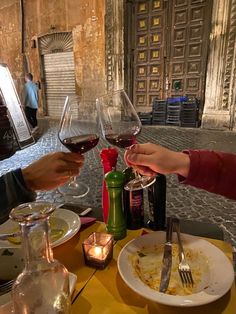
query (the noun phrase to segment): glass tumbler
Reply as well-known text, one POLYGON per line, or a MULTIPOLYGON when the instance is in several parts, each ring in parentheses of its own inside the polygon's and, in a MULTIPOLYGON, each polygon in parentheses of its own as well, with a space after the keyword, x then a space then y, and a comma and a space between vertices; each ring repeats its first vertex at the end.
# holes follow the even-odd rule
POLYGON ((25 266, 22 272, 17 278, 12 289, 12 297, 14 313, 21 314, 57 314, 65 314, 70 313, 71 306, 69 288, 69 275, 67 270, 61 263, 54 259, 49 240, 49 216, 56 209, 52 204, 45 202, 33 202, 20 205, 12 210, 9 217, 20 224, 22 235, 22 242, 25 266))

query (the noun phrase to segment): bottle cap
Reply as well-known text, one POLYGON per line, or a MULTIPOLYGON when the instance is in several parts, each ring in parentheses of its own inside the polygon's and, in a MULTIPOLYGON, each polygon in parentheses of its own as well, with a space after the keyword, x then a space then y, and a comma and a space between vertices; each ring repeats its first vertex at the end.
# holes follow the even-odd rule
POLYGON ((108 163, 112 166, 110 167, 115 167, 117 162, 118 154, 118 150, 115 148, 103 148, 100 153, 100 157, 103 163, 108 163))
POLYGON ((125 183, 130 181, 134 179, 135 179, 135 175, 134 171, 132 167, 128 167, 124 169, 123 172, 125 176, 125 183))

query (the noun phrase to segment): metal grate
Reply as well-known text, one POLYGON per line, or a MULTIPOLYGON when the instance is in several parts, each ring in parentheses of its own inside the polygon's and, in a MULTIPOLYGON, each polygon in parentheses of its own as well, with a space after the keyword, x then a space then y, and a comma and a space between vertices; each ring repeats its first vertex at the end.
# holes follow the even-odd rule
POLYGON ((47 114, 52 117, 60 117, 66 96, 76 93, 75 86, 74 60, 73 52, 64 52, 62 53, 58 53, 48 54, 44 55, 44 62, 45 84, 46 94, 47 114))

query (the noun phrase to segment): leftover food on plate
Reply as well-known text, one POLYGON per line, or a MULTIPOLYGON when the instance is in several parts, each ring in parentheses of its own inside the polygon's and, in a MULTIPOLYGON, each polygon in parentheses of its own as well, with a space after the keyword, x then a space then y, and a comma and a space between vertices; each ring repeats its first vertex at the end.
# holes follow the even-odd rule
MULTIPOLYGON (((178 251, 178 245, 174 243, 172 245, 172 261, 171 276, 168 289, 167 289, 166 293, 172 295, 189 295, 198 292, 203 289, 206 282, 202 282, 202 278, 207 277, 206 275, 208 271, 208 262, 206 256, 199 250, 193 250, 188 247, 184 246, 186 258, 191 268, 194 283, 194 287, 183 287, 180 278, 178 271, 179 260, 178 251)), ((143 283, 147 285, 151 288, 155 290, 159 291, 160 281, 161 277, 162 263, 164 248, 164 244, 161 244, 150 247, 144 247, 135 252, 136 253, 130 255, 131 262, 135 275, 141 279, 143 283)))
MULTIPOLYGON (((50 216, 49 218, 50 232, 49 234, 50 240, 53 243, 64 236, 68 230, 68 225, 65 220, 61 219, 62 218, 50 216)), ((20 244, 21 242, 21 236, 17 236, 19 237, 10 237, 9 236, 8 241, 15 244, 20 244)), ((17 232, 20 230, 18 226, 16 226, 7 232, 11 233, 13 232, 17 232)))

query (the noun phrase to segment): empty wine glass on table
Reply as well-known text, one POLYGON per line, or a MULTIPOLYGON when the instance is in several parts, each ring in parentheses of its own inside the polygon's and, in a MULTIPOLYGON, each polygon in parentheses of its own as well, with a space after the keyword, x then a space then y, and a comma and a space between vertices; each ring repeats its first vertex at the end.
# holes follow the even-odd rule
MULTIPOLYGON (((98 132, 97 115, 96 105, 95 101, 74 95, 66 97, 65 104, 63 110, 59 127, 58 136, 62 144, 72 152, 83 154, 90 150, 96 146, 99 140, 98 132)), ((79 181, 77 177, 73 177, 73 179, 68 183, 58 188, 59 191, 64 195, 68 197, 79 198, 85 196, 89 191, 89 187, 85 184, 79 181)))
MULTIPOLYGON (((96 101, 97 106, 103 137, 111 144, 117 146, 121 148, 127 148, 136 143, 136 137, 141 130, 142 126, 141 122, 135 109, 129 98, 124 90, 118 90, 99 97, 96 101)), ((145 188, 149 186, 154 183, 156 179, 153 177, 142 176, 135 172, 135 179, 132 180, 125 185, 125 190, 137 190, 145 188)))

